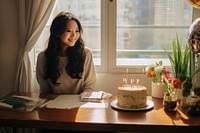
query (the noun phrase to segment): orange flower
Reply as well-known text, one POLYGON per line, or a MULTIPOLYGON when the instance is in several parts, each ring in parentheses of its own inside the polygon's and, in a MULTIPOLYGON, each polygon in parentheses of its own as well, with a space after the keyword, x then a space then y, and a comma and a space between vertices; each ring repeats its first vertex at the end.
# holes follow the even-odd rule
POLYGON ((154 71, 150 71, 145 74, 149 77, 154 77, 155 76, 155 72, 154 71))

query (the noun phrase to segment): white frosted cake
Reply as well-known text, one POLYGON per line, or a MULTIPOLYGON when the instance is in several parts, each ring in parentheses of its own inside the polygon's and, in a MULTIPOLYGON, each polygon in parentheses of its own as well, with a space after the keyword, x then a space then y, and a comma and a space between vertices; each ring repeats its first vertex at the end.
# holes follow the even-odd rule
POLYGON ((120 107, 124 108, 133 109, 142 108, 147 106, 147 88, 143 86, 139 85, 135 86, 128 86, 118 87, 117 104, 120 107))

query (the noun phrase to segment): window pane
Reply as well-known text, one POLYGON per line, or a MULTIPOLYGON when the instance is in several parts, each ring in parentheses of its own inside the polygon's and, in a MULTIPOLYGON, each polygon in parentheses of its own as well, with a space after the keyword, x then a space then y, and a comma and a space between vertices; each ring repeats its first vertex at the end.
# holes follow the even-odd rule
POLYGON ((100 65, 101 63, 101 37, 101 0, 57 0, 57 2, 53 12, 52 13, 50 18, 36 46, 36 54, 38 54, 42 49, 43 51, 44 47, 45 40, 47 40, 49 36, 49 29, 52 21, 55 16, 61 11, 69 11, 75 14, 80 21, 83 27, 83 38, 87 47, 89 47, 92 51, 94 57, 94 61, 95 65, 100 65))
POLYGON ((192 21, 192 9, 187 1, 179 0, 117 0, 117 34, 116 41, 117 39, 116 54, 116 65, 138 65, 140 66, 149 64, 152 60, 159 59, 167 59, 163 50, 163 46, 170 48, 171 46, 170 44, 171 40, 175 38, 177 33, 183 39, 184 45, 187 38, 189 27, 192 21))

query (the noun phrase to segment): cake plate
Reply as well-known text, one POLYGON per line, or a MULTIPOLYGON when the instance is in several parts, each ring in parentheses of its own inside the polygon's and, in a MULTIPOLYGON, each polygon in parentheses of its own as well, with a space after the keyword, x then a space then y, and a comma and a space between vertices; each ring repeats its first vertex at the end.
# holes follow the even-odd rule
POLYGON ((111 102, 111 106, 116 109, 124 110, 129 111, 137 111, 148 110, 154 107, 154 105, 153 101, 149 100, 147 100, 147 106, 143 108, 130 109, 128 108, 119 107, 117 104, 117 100, 118 99, 114 100, 111 102))

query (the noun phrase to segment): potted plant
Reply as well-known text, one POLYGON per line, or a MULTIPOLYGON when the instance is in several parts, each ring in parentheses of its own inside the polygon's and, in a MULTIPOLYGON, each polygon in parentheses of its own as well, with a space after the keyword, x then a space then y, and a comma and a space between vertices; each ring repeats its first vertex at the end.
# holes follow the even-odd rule
POLYGON ((190 56, 191 52, 188 47, 187 42, 185 45, 184 52, 182 52, 182 44, 178 37, 177 35, 176 38, 172 40, 172 56, 171 54, 164 46, 164 50, 170 61, 173 73, 175 78, 181 79, 180 80, 181 82, 185 81, 188 76, 189 72, 188 70, 189 66, 190 56))
POLYGON ((191 69, 189 67, 190 61, 191 63, 191 58, 190 58, 192 53, 191 52, 189 49, 187 41, 184 46, 178 36, 177 34, 176 37, 176 38, 172 40, 172 44, 171 42, 172 48, 172 56, 171 54, 164 46, 164 50, 170 61, 172 70, 175 78, 179 79, 182 83, 182 87, 179 89, 182 89, 182 96, 185 97, 185 100, 182 99, 182 101, 186 101, 186 97, 190 94, 190 90, 192 87, 192 80, 193 76, 199 72, 200 70, 200 68, 195 71, 191 74, 191 69), (182 52, 182 47, 184 47, 183 51, 182 52))

